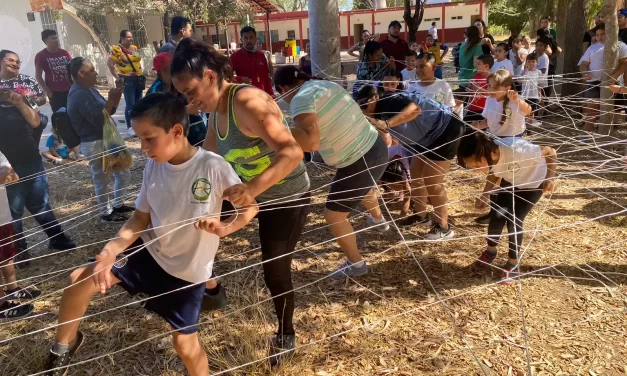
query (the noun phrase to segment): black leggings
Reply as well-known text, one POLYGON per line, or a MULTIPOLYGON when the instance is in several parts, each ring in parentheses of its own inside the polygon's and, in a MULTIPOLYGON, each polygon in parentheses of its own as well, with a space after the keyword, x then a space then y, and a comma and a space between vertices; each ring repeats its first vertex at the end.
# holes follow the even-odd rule
POLYGON ((525 218, 541 197, 543 193, 541 188, 533 189, 523 189, 513 188, 508 184, 501 184, 502 190, 496 193, 491 195, 491 215, 488 230, 488 245, 493 247, 497 246, 504 227, 507 225, 509 236, 509 258, 514 259, 518 259, 518 249, 522 245, 523 237, 523 223, 525 218))
MULTIPOLYGON (((285 203, 265 206, 261 203, 260 211, 257 216, 259 223, 259 235, 261 247, 265 283, 271 294, 279 324, 278 329, 278 334, 294 334, 293 319, 295 296, 293 289, 291 269, 292 254, 301 235, 309 209, 311 198, 309 192, 299 199, 285 203), (273 261, 264 262, 273 258, 273 261)), ((232 205, 227 201, 223 201, 222 212, 234 210, 232 205)))

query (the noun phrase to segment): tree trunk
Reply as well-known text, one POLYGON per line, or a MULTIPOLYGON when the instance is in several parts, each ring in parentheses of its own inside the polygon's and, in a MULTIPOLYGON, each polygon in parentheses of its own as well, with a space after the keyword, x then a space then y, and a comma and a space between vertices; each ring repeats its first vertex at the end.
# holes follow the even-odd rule
MULTIPOLYGON (((568 28, 571 32, 566 33, 563 46, 564 61, 563 62, 563 72, 578 72, 578 66, 577 64, 583 53, 582 48, 582 33, 587 30, 587 23, 584 8, 584 0, 569 0, 569 5, 567 17, 568 28)), ((581 92, 580 84, 574 81, 575 75, 569 74, 565 83, 562 87, 561 95, 564 97, 581 92)))
POLYGON ((164 11, 163 20, 164 41, 166 44, 169 40, 170 34, 170 30, 171 24, 170 26, 171 21, 170 18, 169 13, 166 9, 165 13, 164 11))
POLYGON ((338 0, 310 0, 308 3, 308 9, 310 25, 310 39, 311 61, 316 63, 312 65, 312 72, 315 76, 323 78, 339 78, 341 73, 340 39, 338 0))
MULTIPOLYGON (((568 0, 559 0, 557 9, 564 10, 558 13, 557 24, 557 42, 561 47, 565 46, 565 42, 567 33, 567 14, 566 10, 568 6, 568 0)), ((564 54, 562 54, 558 57, 557 68, 557 74, 562 74, 564 71, 564 54)))
POLYGON ((618 59, 618 29, 617 12, 621 7, 620 1, 612 0, 605 0, 602 12, 604 18, 606 35, 604 53, 604 71, 606 72, 601 89, 601 114, 598 133, 605 135, 611 134, 614 114, 614 108, 612 96, 613 96, 608 86, 616 83, 614 79, 610 76, 614 72, 617 67, 618 59))
MULTIPOLYGON (((93 28, 86 23, 82 18, 78 16, 77 9, 65 2, 63 2, 63 9, 65 12, 67 14, 84 28, 90 35, 104 59, 108 59, 109 53, 105 45, 100 38, 93 28)), ((108 83, 110 87, 115 87, 115 79, 108 69, 106 69, 106 75, 108 83)))
POLYGON ((420 25, 423 19, 424 13, 424 7, 428 0, 416 0, 415 3, 414 16, 411 15, 411 0, 404 0, 404 9, 403 18, 406 24, 408 29, 409 39, 408 43, 410 44, 417 41, 417 32, 420 25))

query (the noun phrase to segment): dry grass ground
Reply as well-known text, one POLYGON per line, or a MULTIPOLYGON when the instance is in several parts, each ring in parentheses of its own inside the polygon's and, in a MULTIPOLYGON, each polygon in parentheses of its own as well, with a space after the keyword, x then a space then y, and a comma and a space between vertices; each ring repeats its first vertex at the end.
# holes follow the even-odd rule
MULTIPOLYGON (((595 160, 603 159, 598 150, 581 150, 566 143, 558 149, 564 163, 558 171, 564 175, 551 199, 543 198, 526 221, 526 233, 523 271, 529 275, 510 287, 495 284, 496 280, 473 277, 468 268, 484 247, 485 228, 474 225, 473 197, 481 189, 485 177, 454 167, 446 180, 457 239, 443 243, 414 242, 424 230, 416 227, 403 232, 405 244, 394 227, 386 235, 373 231, 359 231, 358 242, 371 267, 370 275, 354 280, 332 280, 324 277, 343 260, 322 218, 325 189, 317 192, 293 265, 297 304, 295 320, 300 348, 291 362, 271 372, 263 359, 267 353, 267 340, 275 329, 273 309, 263 282, 256 222, 222 242, 216 267, 220 276, 244 268, 223 278, 231 302, 223 312, 201 315, 200 335, 208 355, 212 373, 240 366, 230 375, 526 375, 622 375, 627 373, 627 252, 624 242, 627 238, 625 212, 613 216, 627 205, 624 172, 593 171, 595 160)), ((69 375, 184 375, 183 365, 168 343, 168 326, 163 320, 138 306, 121 288, 115 287, 105 297, 96 296, 81 327, 87 339, 73 361, 101 358, 71 368, 69 375)), ((55 324, 62 289, 69 271, 32 279, 46 295, 35 303, 39 316, 17 322, 0 324, 0 375, 26 375, 41 371, 55 330, 27 334, 55 324)), ((59 218, 71 218, 95 205, 91 198, 93 190, 86 163, 79 163, 50 176, 51 201, 59 218)), ((75 251, 33 261, 30 267, 18 270, 19 279, 75 267, 100 251, 98 243, 75 251)), ((100 224, 96 213, 67 222, 64 226, 79 246, 94 243, 113 237, 118 226, 100 224)), ((324 165, 308 165, 314 189, 328 183, 334 173, 324 165)), ((132 182, 139 185, 144 158, 139 151, 136 139, 128 142, 136 160, 132 182)), ((357 231, 365 228, 365 215, 359 213, 350 218, 357 231)), ((392 215, 399 217, 399 204, 388 202, 392 215)), ((31 245, 45 240, 39 233, 28 240, 31 245)), ((507 254, 503 243, 497 265, 503 263, 507 254)), ((555 136, 538 138, 541 142, 556 143, 555 136)), ((44 256, 46 241, 34 253, 44 256)), ((572 136, 575 132, 561 129, 557 133, 572 136)), ((33 228, 34 221, 26 220, 26 228, 33 228)), ((558 128, 547 124, 545 131, 558 128)), ((624 128, 618 137, 625 138, 624 128)))

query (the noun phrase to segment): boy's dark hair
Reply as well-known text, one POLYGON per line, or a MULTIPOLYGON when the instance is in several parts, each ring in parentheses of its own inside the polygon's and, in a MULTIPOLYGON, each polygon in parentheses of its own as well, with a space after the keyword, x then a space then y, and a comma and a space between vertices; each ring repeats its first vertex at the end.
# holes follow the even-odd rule
POLYGON ((510 46, 505 42, 501 42, 499 43, 498 43, 496 47, 499 48, 497 47, 502 47, 506 53, 507 52, 510 50, 510 46))
POLYGON ((171 23, 171 27, 170 34, 174 36, 178 34, 182 29, 186 28, 187 23, 188 24, 192 24, 191 20, 188 18, 180 16, 176 16, 172 18, 171 23))
POLYGON ((406 54, 406 58, 409 57, 413 57, 418 58, 418 55, 416 51, 409 50, 406 54))
POLYGON ((385 71, 383 76, 386 77, 395 77, 402 81, 402 76, 401 72, 396 69, 391 68, 385 71))
POLYGON ((436 22, 434 22, 436 21, 432 22, 431 26, 432 24, 432 26, 436 26, 436 22))
POLYGON ((41 38, 44 43, 45 43, 48 38, 52 36, 57 35, 57 32, 54 30, 48 29, 46 29, 41 32, 41 38))
MULTIPOLYGON (((359 89, 356 100, 360 101, 365 99, 368 100, 372 98, 377 95, 380 95, 379 90, 376 86, 372 85, 364 85, 363 87, 359 89)), ((364 103, 363 102, 362 106, 366 104, 364 103)))
POLYGON ((166 92, 156 92, 148 95, 135 104, 131 113, 131 120, 136 119, 144 119, 148 120, 155 126, 162 128, 167 133, 177 124, 182 124, 184 131, 184 135, 187 136, 189 129, 189 117, 187 113, 185 100, 180 96, 174 93, 166 92))
POLYGON ((421 57, 424 61, 434 65, 435 67, 436 59, 436 55, 430 52, 425 52, 425 53, 421 55, 421 57))
POLYGON ((202 78, 206 68, 216 72, 219 80, 218 86, 220 89, 222 80, 230 80, 232 76, 232 66, 229 58, 216 51, 214 48, 203 42, 197 41, 192 38, 187 38, 179 42, 174 54, 171 66, 171 73, 173 77, 183 74, 187 74, 197 78, 202 78))
POLYGON ((240 31, 240 36, 242 36, 246 33, 249 32, 253 32, 256 36, 256 31, 254 27, 248 26, 244 26, 240 31))
POLYGON ((492 154, 499 146, 482 131, 478 131, 469 127, 466 130, 465 134, 461 139, 458 149, 457 156, 458 163, 461 167, 466 168, 465 160, 474 157, 475 160, 480 161, 482 157, 485 158, 489 166, 493 166, 492 154))
POLYGON ((380 179, 381 182, 389 184, 400 182, 406 180, 409 175, 408 171, 406 169, 401 161, 397 159, 390 161, 380 179))
POLYGON ((536 47, 538 43, 542 43, 545 47, 550 45, 550 40, 548 38, 545 37, 539 38, 536 40, 536 47))
POLYGON ((536 53, 535 52, 531 52, 533 53, 528 54, 526 60, 529 61, 529 60, 533 61, 537 61, 538 58, 536 53))
POLYGON ((603 30, 607 29, 605 27, 605 23, 602 23, 598 25, 592 30, 596 33, 597 30, 603 30))
POLYGON ((494 64, 494 58, 492 55, 488 54, 485 54, 478 57, 477 56, 477 60, 481 61, 483 64, 487 64, 491 69, 494 64))

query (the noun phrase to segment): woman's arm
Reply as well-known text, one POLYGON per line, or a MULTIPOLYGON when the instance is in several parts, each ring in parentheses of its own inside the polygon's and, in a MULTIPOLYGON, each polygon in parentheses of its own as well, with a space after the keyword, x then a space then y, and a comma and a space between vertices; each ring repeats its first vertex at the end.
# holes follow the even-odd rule
POLYGON ((413 120, 420 115, 421 109, 418 105, 412 102, 408 105, 401 111, 397 114, 387 120, 387 125, 391 128, 401 125, 413 120))
POLYGON ((225 190, 225 195, 233 204, 244 206, 248 205, 260 194, 282 180, 296 168, 303 158, 303 151, 288 129, 281 120, 281 113, 275 101, 268 94, 261 94, 257 89, 245 89, 237 92, 235 96, 234 110, 241 131, 248 136, 256 136, 262 139, 276 154, 268 167, 260 174, 256 176, 246 183, 236 185, 225 190))
POLYGON ((350 48, 347 52, 349 55, 355 57, 360 58, 359 50, 358 45, 359 44, 356 44, 350 48))
POLYGON ((543 184, 543 193, 552 193, 554 189, 554 179, 556 175, 557 163, 558 162, 556 150, 550 147, 546 146, 541 146, 541 152, 544 157, 546 161, 547 169, 545 180, 543 184))
POLYGON ((298 143, 303 151, 308 152, 314 152, 320 147, 320 136, 318 122, 318 117, 316 113, 304 113, 294 117, 295 127, 292 128, 292 135, 298 143))
POLYGON ((108 113, 112 115, 116 112, 116 110, 119 105, 122 95, 123 91, 123 87, 118 87, 114 88, 109 91, 107 101, 105 105, 105 108, 108 113))
POLYGON ((18 109, 25 120, 32 128, 37 128, 40 124, 41 119, 38 112, 33 109, 26 103, 26 99, 21 95, 14 92, 10 92, 8 102, 14 105, 18 109))

